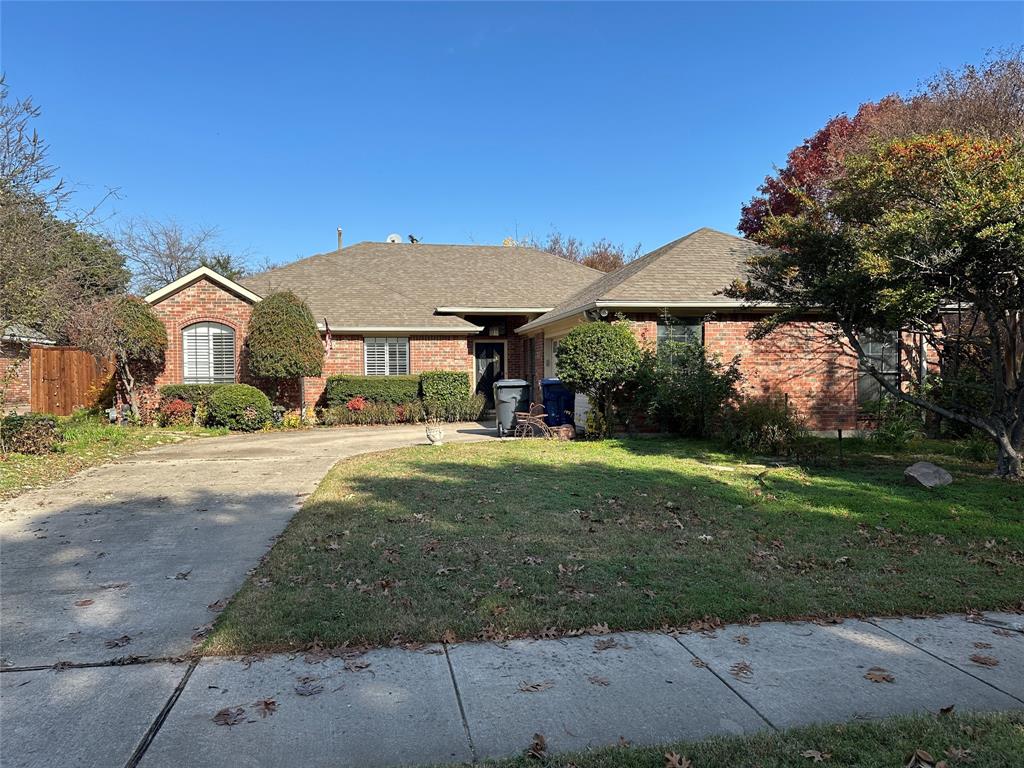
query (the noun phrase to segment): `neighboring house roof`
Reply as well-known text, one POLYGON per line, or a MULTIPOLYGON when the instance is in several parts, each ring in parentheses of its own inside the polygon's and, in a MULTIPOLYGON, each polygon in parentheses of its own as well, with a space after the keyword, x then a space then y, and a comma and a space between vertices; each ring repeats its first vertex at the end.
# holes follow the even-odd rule
POLYGON ((745 306, 743 302, 722 297, 719 293, 735 280, 747 278, 746 263, 751 256, 765 251, 764 247, 742 238, 707 228, 703 228, 662 246, 616 270, 597 279, 557 305, 549 312, 524 325, 520 330, 535 330, 553 322, 596 308, 643 308, 650 309, 691 307, 695 309, 745 306))
POLYGON ((227 278, 207 267, 201 266, 193 271, 153 292, 145 297, 146 302, 154 304, 178 292, 202 279, 206 279, 226 290, 239 296, 244 299, 254 303, 260 301, 262 296, 251 291, 238 283, 227 278))
POLYGON ((52 346, 57 343, 53 340, 48 338, 41 332, 19 323, 15 323, 6 327, 0 335, 0 340, 10 342, 15 342, 25 344, 35 344, 52 346))
POLYGON ((528 314, 545 311, 600 277, 602 273, 540 250, 525 247, 362 242, 336 251, 320 254, 241 280, 248 289, 262 296, 280 290, 291 290, 306 302, 318 322, 337 332, 422 332, 477 333, 481 328, 449 312, 486 313, 499 311, 528 314))

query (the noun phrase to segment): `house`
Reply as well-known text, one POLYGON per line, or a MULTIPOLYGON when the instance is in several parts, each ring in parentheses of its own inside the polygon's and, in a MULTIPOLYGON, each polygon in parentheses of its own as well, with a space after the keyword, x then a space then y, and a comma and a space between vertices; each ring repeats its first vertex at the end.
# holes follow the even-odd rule
POLYGON ((305 378, 293 399, 311 406, 320 398, 327 377, 335 374, 396 375, 437 369, 465 370, 487 398, 496 377, 524 378, 534 383, 555 373, 558 340, 579 323, 627 317, 640 341, 655 344, 664 339, 695 338, 726 360, 739 354, 748 393, 785 395, 815 430, 856 427, 860 375, 855 359, 827 339, 813 318, 791 324, 767 340, 751 341, 746 335, 768 308, 750 309, 720 293, 733 279, 745 276, 745 262, 761 248, 745 239, 704 228, 658 248, 613 273, 601 273, 535 249, 526 247, 365 242, 315 256, 236 282, 203 267, 145 297, 167 326, 170 347, 156 384, 246 381, 244 341, 252 306, 273 291, 291 290, 305 300, 317 319, 326 349, 324 376, 305 378))

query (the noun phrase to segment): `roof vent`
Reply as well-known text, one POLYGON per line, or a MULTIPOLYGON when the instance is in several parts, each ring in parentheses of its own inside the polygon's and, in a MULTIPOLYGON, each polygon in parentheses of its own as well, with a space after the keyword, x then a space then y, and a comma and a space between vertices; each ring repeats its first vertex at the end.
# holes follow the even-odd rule
POLYGON ((401 243, 402 241, 401 236, 395 233, 387 235, 386 242, 389 243, 401 243))

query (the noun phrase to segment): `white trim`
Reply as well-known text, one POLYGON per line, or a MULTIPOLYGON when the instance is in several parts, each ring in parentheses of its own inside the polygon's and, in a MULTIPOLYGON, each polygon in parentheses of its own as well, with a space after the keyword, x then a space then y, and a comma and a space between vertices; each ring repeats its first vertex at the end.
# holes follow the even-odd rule
MULTIPOLYGON (((331 325, 330 330, 331 335, 344 334, 389 334, 393 335, 403 333, 453 335, 473 335, 481 332, 485 328, 478 326, 451 328, 439 328, 435 326, 367 326, 335 327, 331 325)), ((318 330, 326 333, 327 327, 323 324, 318 324, 318 330)))
POLYGON ((153 304, 162 300, 187 287, 197 281, 204 278, 233 293, 253 303, 261 301, 262 297, 205 266, 201 266, 184 276, 147 295, 144 300, 148 303, 153 304))
POLYGON ((490 315, 513 314, 542 314, 551 311, 554 307, 435 307, 435 312, 442 314, 469 314, 490 315))
POLYGON ((0 341, 7 343, 16 343, 30 346, 34 345, 43 346, 56 346, 58 342, 48 339, 14 335, 5 335, 0 337, 0 341))
POLYGON ((648 309, 733 309, 748 311, 774 311, 777 307, 765 304, 753 304, 746 302, 730 300, 718 301, 691 301, 683 302, 612 300, 595 300, 548 317, 537 318, 516 329, 517 334, 540 329, 554 322, 595 309, 619 309, 623 310, 648 309))

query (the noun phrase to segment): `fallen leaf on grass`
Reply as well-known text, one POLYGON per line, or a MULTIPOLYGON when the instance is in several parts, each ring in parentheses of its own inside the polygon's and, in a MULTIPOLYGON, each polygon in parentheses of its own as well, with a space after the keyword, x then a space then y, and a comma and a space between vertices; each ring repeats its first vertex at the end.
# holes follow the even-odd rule
POLYGON ((587 628, 586 633, 593 635, 603 635, 610 634, 611 631, 607 623, 601 623, 599 624, 594 624, 587 628))
POLYGON ((733 677, 739 680, 749 680, 753 674, 752 666, 748 662, 743 661, 733 664, 729 671, 733 677))
POLYGON ((950 747, 945 750, 945 754, 952 759, 956 761, 967 761, 971 759, 972 754, 972 750, 955 746, 957 747, 950 747))
POLYGON ((534 682, 521 681, 518 687, 519 692, 531 693, 543 691, 551 688, 554 686, 554 682, 547 679, 546 681, 534 682))
POLYGON ((298 683, 294 689, 297 694, 301 696, 309 696, 318 694, 323 692, 324 688, 323 684, 319 682, 318 678, 309 676, 303 676, 298 679, 298 683))
POLYGON ((664 754, 665 761, 664 768, 692 768, 692 762, 686 757, 673 752, 668 752, 664 754))
POLYGON ((127 635, 124 635, 118 638, 107 640, 104 644, 106 648, 114 648, 123 647, 131 642, 131 637, 127 635))
POLYGON ((938 768, 938 765, 945 766, 944 762, 937 764, 931 754, 922 749, 917 749, 905 758, 904 768, 938 768))
POLYGON ((212 718, 214 723, 221 726, 232 726, 240 723, 245 720, 245 710, 241 707, 228 707, 218 711, 212 718))
POLYGON ((206 606, 209 610, 213 612, 218 612, 223 611, 229 602, 229 598, 222 598, 206 606))
POLYGON ((449 628, 444 631, 441 636, 440 641, 446 644, 452 644, 456 642, 457 637, 454 631, 449 628))
POLYGON ((274 699, 270 698, 266 698, 257 701, 254 705, 261 718, 265 718, 275 713, 278 705, 274 699))
POLYGON ((945 717, 952 715, 956 706, 952 704, 947 706, 939 708, 939 715, 945 717))
POLYGON ((990 667, 994 667, 999 665, 999 660, 991 656, 980 654, 973 654, 969 657, 972 662, 981 666, 990 667))
POLYGON ((532 742, 525 752, 527 758, 538 760, 545 760, 547 757, 547 745, 545 737, 539 733, 535 733, 532 742))
POLYGON ((827 752, 822 752, 818 750, 809 749, 802 752, 801 756, 810 760, 814 763, 828 761, 831 757, 831 753, 827 752))
POLYGON ((77 607, 86 607, 94 604, 95 601, 92 599, 84 599, 75 602, 74 605, 77 607))
POLYGON ((890 683, 894 682, 894 675, 883 668, 879 667, 872 667, 865 673, 864 678, 874 683, 890 683))
POLYGON ((592 675, 587 678, 590 683, 599 686, 606 687, 610 685, 609 679, 595 675, 592 675))

